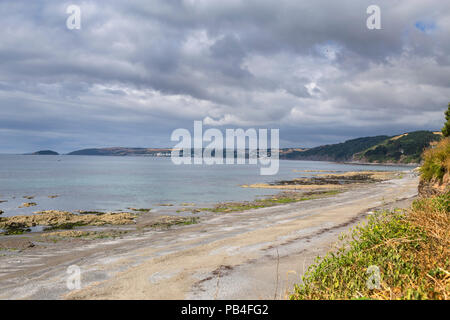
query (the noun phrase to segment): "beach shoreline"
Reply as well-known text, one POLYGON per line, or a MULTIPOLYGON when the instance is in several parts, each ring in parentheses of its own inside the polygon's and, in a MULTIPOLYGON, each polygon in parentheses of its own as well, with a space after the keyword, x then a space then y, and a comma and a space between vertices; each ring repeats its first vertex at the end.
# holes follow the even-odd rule
MULTIPOLYGON (((41 299, 96 299, 101 298, 136 299, 164 299, 183 298, 204 299, 238 299, 283 298, 285 293, 314 258, 330 249, 340 233, 361 220, 376 207, 391 206, 406 206, 416 196, 418 179, 410 170, 400 178, 369 184, 327 197, 243 211, 220 214, 211 213, 202 216, 199 223, 174 227, 169 229, 142 228, 139 232, 130 232, 117 237, 93 239, 74 238, 66 241, 45 242, 33 241, 34 245, 15 251, 0 252, 0 299, 26 298, 41 299), (66 268, 71 265, 78 265, 82 271, 82 290, 70 292, 66 286, 66 268), (277 289, 272 288, 276 282, 267 279, 267 272, 272 273, 278 282, 277 289), (276 263, 280 270, 277 277, 274 269, 276 263), (21 264, 15 263, 20 258, 21 264)), ((11 236, 18 239, 22 236, 11 236)))

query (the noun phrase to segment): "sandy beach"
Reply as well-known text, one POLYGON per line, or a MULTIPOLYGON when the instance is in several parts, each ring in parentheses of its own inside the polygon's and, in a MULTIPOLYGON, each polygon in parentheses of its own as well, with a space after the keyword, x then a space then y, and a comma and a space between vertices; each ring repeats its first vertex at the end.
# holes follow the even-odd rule
MULTIPOLYGON (((399 178, 365 185, 328 197, 245 211, 201 216, 200 223, 174 227, 167 230, 143 230, 112 239, 98 239, 91 241, 76 239, 69 241, 39 243, 17 250, 0 251, 0 299, 7 299, 283 299, 317 255, 322 255, 332 249, 340 233, 344 232, 378 209, 386 208, 407 207, 417 194, 418 178, 410 170, 399 178), (67 267, 77 265, 81 270, 81 290, 71 290, 67 288, 67 267)), ((19 236, 10 236, 9 241, 27 241, 19 236)))

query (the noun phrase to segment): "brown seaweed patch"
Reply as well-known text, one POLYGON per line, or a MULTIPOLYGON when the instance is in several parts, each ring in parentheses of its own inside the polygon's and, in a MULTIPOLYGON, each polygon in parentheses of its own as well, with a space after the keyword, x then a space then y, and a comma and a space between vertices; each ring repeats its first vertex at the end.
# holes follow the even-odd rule
POLYGON ((136 214, 128 213, 105 213, 101 215, 93 214, 80 215, 64 211, 49 210, 47 211, 43 211, 37 212, 33 215, 21 216, 16 216, 0 218, 0 229, 23 228, 27 228, 39 225, 42 226, 49 226, 52 228, 63 228, 70 229, 76 226, 91 225, 97 226, 106 224, 117 225, 130 224, 135 223, 136 214))
POLYGON ((20 206, 18 207, 21 208, 36 206, 38 204, 34 202, 27 202, 29 203, 24 203, 20 206))

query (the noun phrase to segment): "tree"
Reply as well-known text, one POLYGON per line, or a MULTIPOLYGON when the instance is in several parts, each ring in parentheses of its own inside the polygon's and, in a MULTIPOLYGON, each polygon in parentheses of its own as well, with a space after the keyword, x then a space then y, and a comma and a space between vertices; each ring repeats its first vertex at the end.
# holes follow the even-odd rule
POLYGON ((448 105, 448 109, 445 113, 446 123, 445 122, 443 129, 442 127, 442 132, 444 137, 449 137, 450 135, 450 102, 448 105))

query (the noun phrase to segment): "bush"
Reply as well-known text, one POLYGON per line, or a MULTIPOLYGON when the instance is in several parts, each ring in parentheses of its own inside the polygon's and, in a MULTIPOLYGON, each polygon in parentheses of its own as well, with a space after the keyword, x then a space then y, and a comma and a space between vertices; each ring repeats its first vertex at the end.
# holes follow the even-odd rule
POLYGON ((410 210, 406 213, 399 210, 381 212, 369 217, 368 222, 355 228, 350 236, 342 238, 347 240, 341 245, 337 252, 330 253, 323 258, 318 258, 315 264, 311 266, 303 277, 301 284, 295 286, 290 299, 440 299, 447 299, 450 292, 450 277, 449 266, 450 262, 449 247, 449 203, 450 193, 440 196, 416 200, 410 210), (369 277, 367 273, 369 266, 377 266, 380 271, 381 280, 379 289, 370 289, 366 283, 369 277))
POLYGON ((422 166, 420 170, 421 172, 421 178, 426 181, 429 181, 435 179, 440 180, 444 177, 445 173, 450 172, 450 138, 445 138, 440 141, 435 148, 431 148, 426 150, 423 155, 424 161, 422 166))

